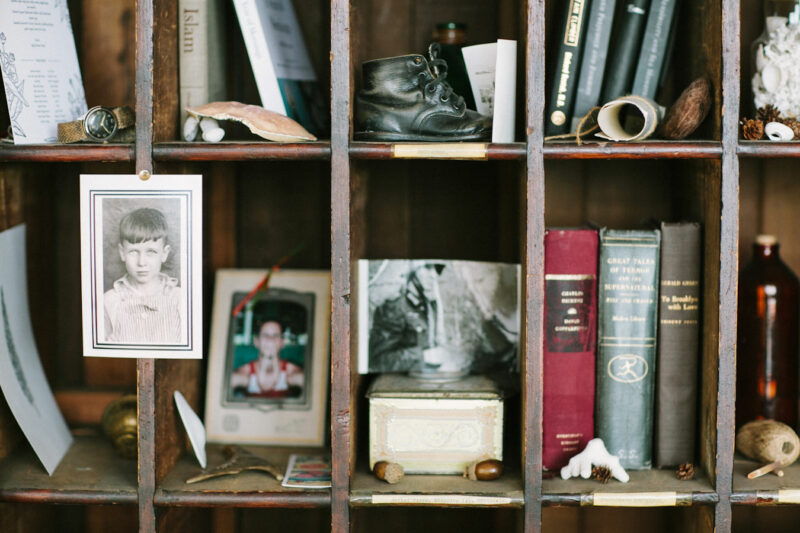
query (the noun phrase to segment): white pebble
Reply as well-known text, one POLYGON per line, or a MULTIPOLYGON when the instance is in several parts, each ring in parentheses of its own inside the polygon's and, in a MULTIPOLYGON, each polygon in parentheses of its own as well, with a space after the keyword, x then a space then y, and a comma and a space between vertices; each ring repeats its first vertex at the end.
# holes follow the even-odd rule
POLYGON ((215 143, 221 141, 224 137, 225 133, 216 120, 211 118, 205 117, 200 122, 200 128, 202 131, 202 137, 204 141, 215 143))
POLYGON ((794 137, 794 133, 792 129, 784 124, 777 122, 770 122, 765 127, 765 132, 768 138, 772 141, 791 141, 794 137))
POLYGON ((190 142, 194 141, 197 136, 199 129, 199 123, 196 117, 192 115, 189 115, 186 120, 183 127, 183 137, 185 141, 190 142))

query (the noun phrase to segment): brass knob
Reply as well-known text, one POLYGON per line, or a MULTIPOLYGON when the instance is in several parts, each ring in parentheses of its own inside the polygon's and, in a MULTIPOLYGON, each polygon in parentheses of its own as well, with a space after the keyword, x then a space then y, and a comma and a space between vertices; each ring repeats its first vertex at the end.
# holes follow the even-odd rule
POLYGON ((137 396, 133 394, 127 394, 109 403, 102 414, 102 426, 105 433, 111 440, 116 451, 120 456, 130 459, 136 459, 138 450, 137 431, 138 427, 137 404, 137 396))

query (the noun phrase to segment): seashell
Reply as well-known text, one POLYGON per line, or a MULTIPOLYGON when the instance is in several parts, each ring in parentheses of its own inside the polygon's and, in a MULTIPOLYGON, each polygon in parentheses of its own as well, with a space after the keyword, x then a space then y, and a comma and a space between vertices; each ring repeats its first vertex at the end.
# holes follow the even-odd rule
POLYGON ((783 76, 780 68, 772 63, 767 63, 761 71, 761 78, 764 88, 769 92, 775 92, 781 85, 783 76))
POLYGON ((190 115, 198 117, 208 117, 220 120, 235 120, 245 125, 255 134, 266 139, 281 142, 316 141, 316 137, 310 133, 298 123, 290 118, 254 105, 248 105, 238 102, 229 101, 227 102, 214 102, 199 106, 186 108, 190 115))
POLYGON ((183 137, 185 141, 190 142, 194 141, 197 136, 199 129, 199 122, 196 116, 189 115, 184 123, 183 130, 183 137))
POLYGON ((765 125, 765 133, 771 141, 791 141, 794 137, 794 133, 791 128, 779 122, 771 122, 765 125))
POLYGON ((772 420, 757 420, 743 425, 739 430, 735 439, 736 449, 745 456, 761 463, 770 463, 779 460, 782 466, 786 466, 795 462, 800 454, 800 439, 794 431, 788 425, 772 420))
POLYGON ((201 119, 199 125, 202 132, 203 141, 215 143, 221 141, 225 134, 224 130, 220 128, 218 122, 212 118, 206 117, 201 119))
POLYGON ((501 461, 494 459, 485 459, 487 460, 478 461, 471 464, 466 468, 463 477, 467 477, 471 480, 475 480, 486 481, 498 479, 503 474, 503 464, 501 461))

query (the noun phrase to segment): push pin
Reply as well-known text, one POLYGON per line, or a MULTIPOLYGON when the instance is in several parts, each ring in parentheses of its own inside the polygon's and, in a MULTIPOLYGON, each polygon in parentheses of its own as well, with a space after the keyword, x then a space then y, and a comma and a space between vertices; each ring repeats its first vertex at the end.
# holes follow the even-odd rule
POLYGON ((151 176, 151 175, 150 171, 146 170, 141 170, 138 175, 140 180, 145 181, 149 180, 151 176))

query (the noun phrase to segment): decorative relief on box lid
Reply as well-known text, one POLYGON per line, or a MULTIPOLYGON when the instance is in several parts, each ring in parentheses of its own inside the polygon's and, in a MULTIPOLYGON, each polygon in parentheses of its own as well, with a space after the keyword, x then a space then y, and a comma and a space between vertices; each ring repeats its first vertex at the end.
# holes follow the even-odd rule
POLYGON ((373 382, 365 395, 369 398, 423 398, 446 399, 488 399, 497 400, 507 396, 495 380, 485 375, 472 375, 458 380, 446 382, 430 382, 413 378, 403 374, 381 374, 373 382))

